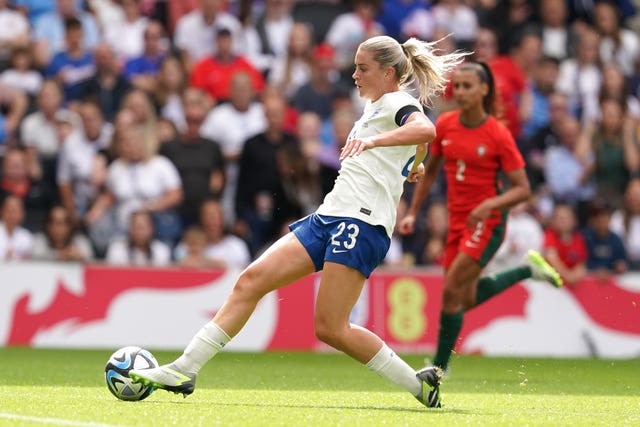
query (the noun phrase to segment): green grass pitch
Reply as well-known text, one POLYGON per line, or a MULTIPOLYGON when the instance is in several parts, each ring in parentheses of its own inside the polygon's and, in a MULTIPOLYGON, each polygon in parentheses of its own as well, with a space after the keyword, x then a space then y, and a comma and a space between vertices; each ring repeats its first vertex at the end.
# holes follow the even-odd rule
MULTIPOLYGON (((21 348, 0 348, 0 426, 269 426, 628 426, 640 426, 640 360, 566 360, 459 356, 454 358, 451 373, 441 387, 445 407, 437 410, 424 408, 410 395, 383 380, 346 356, 339 354, 276 353, 251 354, 243 353, 222 353, 207 365, 199 375, 195 393, 187 398, 158 390, 142 402, 125 402, 117 400, 108 392, 104 380, 103 367, 113 350, 37 350, 21 348)), ((151 350, 160 363, 167 363, 178 354, 151 350)), ((423 366, 420 356, 409 356, 405 359, 416 368, 423 366)))

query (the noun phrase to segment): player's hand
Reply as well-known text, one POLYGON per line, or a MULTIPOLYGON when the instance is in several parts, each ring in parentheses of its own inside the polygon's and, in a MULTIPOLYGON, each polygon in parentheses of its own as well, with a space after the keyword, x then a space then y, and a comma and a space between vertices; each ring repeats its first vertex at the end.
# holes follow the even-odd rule
POLYGON ((360 155, 364 150, 372 148, 375 146, 372 140, 368 138, 354 138, 347 141, 343 147, 340 154, 340 158, 341 162, 344 158, 360 155))
POLYGON ((415 215, 411 215, 410 214, 402 218, 398 224, 398 231, 403 235, 412 234, 414 231, 415 219, 416 219, 415 215))
POLYGON ((475 229, 479 223, 485 222, 489 217, 491 213, 491 208, 487 205, 485 203, 481 203, 473 209, 469 215, 467 222, 467 227, 470 229, 475 229))
POLYGON ((419 178, 425 174, 425 169, 424 164, 420 163, 417 166, 410 171, 407 177, 407 181, 410 182, 417 182, 419 178))

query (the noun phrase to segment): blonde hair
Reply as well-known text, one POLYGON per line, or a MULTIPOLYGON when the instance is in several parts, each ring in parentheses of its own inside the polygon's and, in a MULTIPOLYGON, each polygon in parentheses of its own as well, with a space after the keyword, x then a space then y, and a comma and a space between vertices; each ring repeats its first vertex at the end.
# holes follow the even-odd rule
POLYGON ((460 64, 469 53, 460 51, 439 55, 439 50, 435 47, 442 39, 431 42, 426 42, 412 37, 402 44, 388 36, 376 36, 366 40, 360 44, 360 48, 372 53, 374 60, 379 63, 381 68, 393 67, 401 88, 406 88, 417 80, 419 91, 418 99, 424 106, 432 106, 432 97, 441 93, 447 85, 451 71, 460 64))

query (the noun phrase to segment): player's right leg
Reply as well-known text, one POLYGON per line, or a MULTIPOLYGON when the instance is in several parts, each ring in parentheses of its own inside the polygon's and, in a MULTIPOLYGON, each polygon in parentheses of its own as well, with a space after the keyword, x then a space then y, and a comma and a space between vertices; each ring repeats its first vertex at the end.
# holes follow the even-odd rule
POLYGON ((253 312, 260 299, 268 293, 314 272, 316 268, 304 247, 293 233, 288 233, 274 244, 240 274, 230 295, 213 319, 197 332, 179 358, 170 364, 151 369, 142 369, 132 370, 129 374, 133 380, 147 385, 185 395, 191 394, 195 387, 196 375, 203 365, 220 351, 243 327, 253 312))

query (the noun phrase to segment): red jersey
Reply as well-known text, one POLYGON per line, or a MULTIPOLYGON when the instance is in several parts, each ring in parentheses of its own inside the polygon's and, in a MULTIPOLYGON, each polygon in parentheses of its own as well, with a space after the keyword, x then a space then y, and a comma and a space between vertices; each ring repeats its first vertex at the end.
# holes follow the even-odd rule
POLYGON ((543 248, 554 248, 557 252, 560 259, 568 268, 572 268, 581 263, 586 263, 588 256, 588 251, 586 243, 581 233, 577 232, 573 233, 571 240, 567 242, 563 241, 554 230, 550 229, 545 230, 543 248))
POLYGON ((470 128, 460 123, 460 110, 443 113, 436 122, 437 136, 430 145, 431 155, 444 157, 444 167, 447 185, 447 206, 451 214, 464 216, 465 220, 469 212, 487 198, 495 197, 500 192, 499 171, 507 172, 523 168, 525 163, 509 130, 492 116, 479 126, 470 128))
POLYGON ((250 75, 253 85, 253 89, 257 92, 261 92, 265 84, 264 79, 261 73, 243 57, 237 56, 232 62, 228 63, 219 62, 215 57, 207 57, 199 62, 194 68, 190 77, 190 84, 205 91, 216 100, 221 101, 225 101, 229 99, 230 93, 231 82, 234 75, 239 72, 244 72, 250 75))

